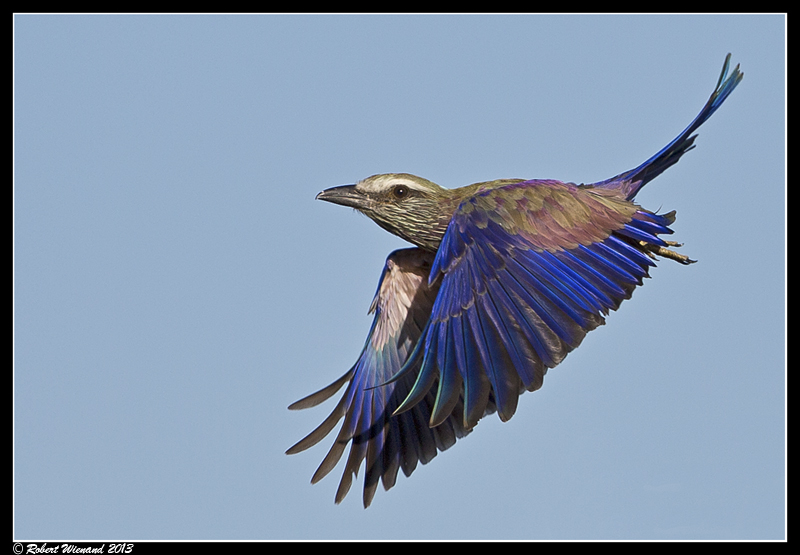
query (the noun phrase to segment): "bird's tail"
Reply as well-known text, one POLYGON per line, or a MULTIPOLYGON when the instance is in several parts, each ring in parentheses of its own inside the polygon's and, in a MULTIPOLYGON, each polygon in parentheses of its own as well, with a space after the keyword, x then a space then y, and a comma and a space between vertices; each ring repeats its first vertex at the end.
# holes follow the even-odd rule
POLYGON ((742 79, 743 75, 738 64, 728 76, 731 54, 729 53, 726 57, 716 88, 701 111, 686 129, 676 138, 656 154, 639 166, 633 169, 601 182, 595 183, 590 186, 612 189, 620 189, 624 191, 628 200, 633 199, 642 187, 678 161, 684 153, 694 148, 694 141, 697 135, 692 135, 721 105, 742 79))

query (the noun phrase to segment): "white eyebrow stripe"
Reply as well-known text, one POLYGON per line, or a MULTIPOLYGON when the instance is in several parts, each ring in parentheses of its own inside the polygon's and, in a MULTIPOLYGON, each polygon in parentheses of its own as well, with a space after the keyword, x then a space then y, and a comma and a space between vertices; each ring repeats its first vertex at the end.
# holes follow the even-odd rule
POLYGON ((369 178, 357 183, 356 188, 365 192, 380 193, 387 191, 398 185, 403 185, 411 189, 422 192, 427 190, 418 183, 413 180, 403 177, 393 176, 395 177, 382 176, 377 179, 369 178))

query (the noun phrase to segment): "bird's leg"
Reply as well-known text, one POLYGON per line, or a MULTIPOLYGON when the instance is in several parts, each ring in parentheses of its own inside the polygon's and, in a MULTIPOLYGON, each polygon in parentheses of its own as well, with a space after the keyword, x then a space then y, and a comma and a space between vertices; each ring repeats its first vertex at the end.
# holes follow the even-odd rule
MULTIPOLYGON (((646 254, 655 260, 655 255, 674 260, 682 264, 687 265, 696 262, 685 255, 680 254, 674 251, 661 246, 652 244, 644 241, 639 241, 646 254)), ((673 241, 664 241, 668 246, 677 247, 682 246, 682 243, 678 243, 673 241)))

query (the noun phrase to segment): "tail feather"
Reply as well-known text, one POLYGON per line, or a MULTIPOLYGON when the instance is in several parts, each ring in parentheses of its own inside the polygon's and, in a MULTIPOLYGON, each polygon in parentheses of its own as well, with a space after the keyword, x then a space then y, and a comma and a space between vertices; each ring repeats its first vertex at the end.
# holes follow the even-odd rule
POLYGON ((739 69, 738 63, 729 76, 730 60, 730 52, 726 57, 720 76, 714 91, 701 111, 686 129, 677 137, 660 151, 639 166, 633 169, 606 180, 590 185, 599 188, 618 189, 624 191, 628 200, 633 199, 641 188, 679 160, 683 154, 694 148, 694 141, 697 135, 692 135, 722 104, 743 78, 743 74, 739 69))

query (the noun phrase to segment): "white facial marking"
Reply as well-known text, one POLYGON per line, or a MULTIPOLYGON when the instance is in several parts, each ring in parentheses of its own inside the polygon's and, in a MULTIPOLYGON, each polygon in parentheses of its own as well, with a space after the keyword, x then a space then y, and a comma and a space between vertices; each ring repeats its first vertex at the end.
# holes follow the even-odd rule
POLYGON ((414 190, 422 191, 426 190, 416 181, 408 177, 391 174, 384 174, 380 175, 372 176, 361 181, 356 184, 356 189, 360 191, 379 194, 390 190, 399 185, 402 185, 414 190))

